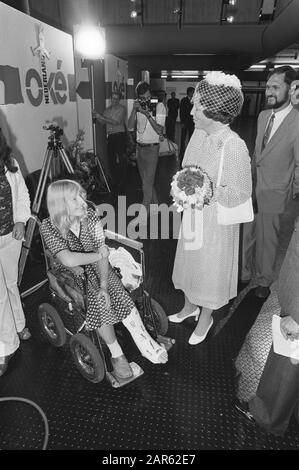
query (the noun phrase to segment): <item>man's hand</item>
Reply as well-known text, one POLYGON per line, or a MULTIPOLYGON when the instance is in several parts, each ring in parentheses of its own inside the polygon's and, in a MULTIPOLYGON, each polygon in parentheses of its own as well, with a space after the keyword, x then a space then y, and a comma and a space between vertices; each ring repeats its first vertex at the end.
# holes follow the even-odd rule
POLYGON ((105 306, 109 311, 111 303, 110 301, 110 297, 107 290, 105 288, 101 287, 98 294, 99 300, 102 296, 104 299, 105 306))
POLYGON ((20 222, 16 222, 18 223, 15 223, 14 228, 13 226, 12 237, 15 238, 17 240, 22 240, 24 237, 25 231, 25 227, 24 223, 20 222))
POLYGON ((94 110, 92 112, 92 118, 95 119, 96 119, 103 122, 105 121, 105 118, 99 113, 94 110))
POLYGON ((138 100, 135 100, 133 104, 133 108, 134 110, 139 112, 142 109, 138 100))
POLYGON ((292 341, 296 339, 299 339, 299 324, 294 320, 293 320, 291 316, 287 316, 282 318, 281 317, 280 326, 281 332, 285 339, 289 339, 292 341))

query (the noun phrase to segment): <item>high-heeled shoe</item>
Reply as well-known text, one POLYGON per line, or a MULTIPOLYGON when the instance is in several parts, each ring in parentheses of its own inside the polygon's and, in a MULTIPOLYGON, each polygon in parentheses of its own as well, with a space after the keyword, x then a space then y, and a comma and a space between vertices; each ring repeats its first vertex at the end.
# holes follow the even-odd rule
POLYGON ((199 316, 200 310, 198 306, 196 309, 196 310, 185 316, 181 317, 179 317, 177 313, 172 315, 168 316, 168 320, 171 322, 176 323, 180 323, 184 321, 186 319, 190 317, 195 317, 195 321, 197 321, 199 316))
POLYGON ((211 322, 206 331, 204 335, 199 336, 194 333, 196 332, 193 332, 189 339, 188 343, 192 345, 195 345, 201 343, 206 337, 209 331, 213 324, 213 319, 212 317, 211 322))

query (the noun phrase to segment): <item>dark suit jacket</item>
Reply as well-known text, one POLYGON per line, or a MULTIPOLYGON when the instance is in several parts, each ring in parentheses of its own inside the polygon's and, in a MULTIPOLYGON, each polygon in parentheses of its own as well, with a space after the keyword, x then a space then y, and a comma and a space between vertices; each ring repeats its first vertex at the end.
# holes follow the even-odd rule
POLYGON ((282 315, 290 315, 299 324, 299 217, 297 217, 295 224, 295 229, 288 247, 287 252, 280 270, 278 282, 278 297, 282 315))
POLYGON ((175 98, 174 99, 170 98, 167 102, 168 112, 168 116, 176 120, 176 119, 178 115, 178 111, 180 107, 180 103, 179 99, 175 98))
POLYGON ((295 194, 299 193, 299 114, 298 110, 294 108, 285 118, 262 152, 261 150, 262 142, 266 126, 272 110, 262 111, 258 118, 257 134, 253 162, 253 176, 259 213, 260 212, 271 213, 281 213, 285 212, 287 205, 295 194))
POLYGON ((185 125, 187 127, 192 127, 194 124, 193 118, 191 114, 190 113, 192 109, 193 105, 188 97, 186 96, 181 100, 180 107, 180 119, 181 123, 185 125))

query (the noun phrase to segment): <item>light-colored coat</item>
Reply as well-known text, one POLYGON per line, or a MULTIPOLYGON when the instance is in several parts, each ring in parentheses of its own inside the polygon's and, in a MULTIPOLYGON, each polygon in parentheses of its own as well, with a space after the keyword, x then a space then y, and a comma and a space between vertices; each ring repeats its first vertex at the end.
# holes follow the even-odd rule
POLYGON ((13 211, 13 215, 14 223, 21 222, 26 223, 31 216, 30 205, 30 200, 29 193, 19 167, 18 163, 14 159, 14 165, 18 167, 18 171, 14 173, 8 171, 5 166, 6 173, 5 174, 10 185, 12 194, 13 211))
POLYGON ((299 192, 299 113, 294 107, 285 118, 272 137, 262 152, 261 150, 264 133, 272 110, 262 111, 258 118, 256 143, 253 161, 253 175, 259 212, 270 213, 283 213, 291 199, 299 192))

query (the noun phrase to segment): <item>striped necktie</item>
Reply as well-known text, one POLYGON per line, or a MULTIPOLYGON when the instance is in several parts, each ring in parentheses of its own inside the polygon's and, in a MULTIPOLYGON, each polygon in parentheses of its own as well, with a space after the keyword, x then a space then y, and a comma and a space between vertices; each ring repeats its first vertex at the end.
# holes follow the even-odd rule
POLYGON ((273 125, 275 116, 275 114, 273 111, 269 120, 263 137, 262 146, 261 150, 263 151, 269 140, 269 139, 273 125))

